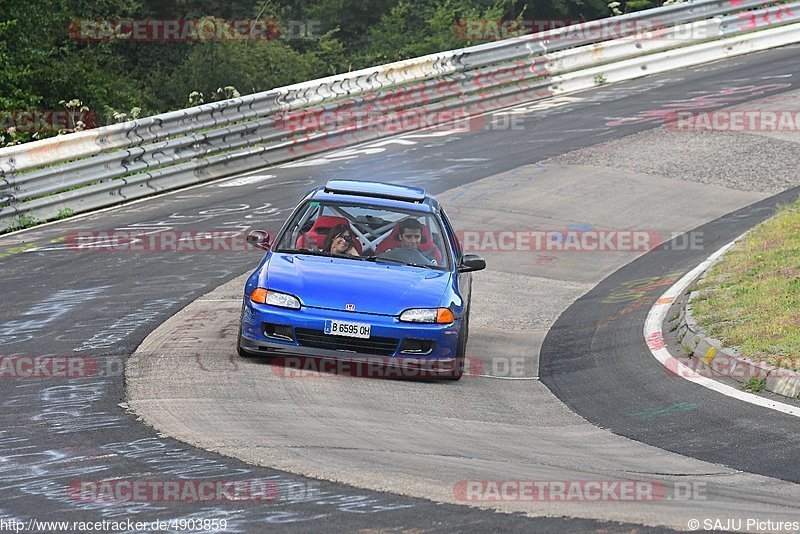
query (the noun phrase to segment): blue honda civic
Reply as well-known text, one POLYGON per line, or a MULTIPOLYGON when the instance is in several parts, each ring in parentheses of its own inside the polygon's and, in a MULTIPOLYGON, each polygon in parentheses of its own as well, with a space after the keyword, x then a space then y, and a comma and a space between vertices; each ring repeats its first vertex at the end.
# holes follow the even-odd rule
POLYGON ((378 361, 387 366, 421 370, 443 379, 457 380, 462 376, 468 332, 472 272, 485 268, 484 258, 473 254, 464 254, 452 226, 439 202, 419 188, 361 181, 333 180, 307 193, 273 240, 267 232, 255 230, 248 235, 248 243, 268 251, 245 286, 237 350, 242 357, 262 356, 302 356, 351 362, 378 361))

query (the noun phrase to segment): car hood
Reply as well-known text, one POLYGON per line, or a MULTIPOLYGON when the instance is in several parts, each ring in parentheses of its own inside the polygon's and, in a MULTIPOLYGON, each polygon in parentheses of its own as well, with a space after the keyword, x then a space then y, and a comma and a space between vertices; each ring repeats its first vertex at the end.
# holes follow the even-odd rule
POLYGON ((298 297, 305 306, 337 310, 346 310, 346 304, 354 304, 356 312, 390 315, 398 315, 404 310, 410 308, 434 308, 440 306, 450 278, 450 273, 446 271, 392 264, 366 262, 352 259, 275 253, 267 264, 267 288, 292 294, 298 297))

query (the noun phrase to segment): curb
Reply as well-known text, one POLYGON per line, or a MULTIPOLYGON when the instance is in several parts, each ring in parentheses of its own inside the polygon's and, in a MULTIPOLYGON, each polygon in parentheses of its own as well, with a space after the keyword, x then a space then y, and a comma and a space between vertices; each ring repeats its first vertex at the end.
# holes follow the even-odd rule
MULTIPOLYGON (((764 390, 775 394, 794 399, 800 398, 800 371, 779 367, 741 355, 735 347, 724 347, 721 341, 708 335, 696 322, 692 313, 692 301, 699 293, 693 290, 679 312, 676 334, 678 343, 694 358, 698 360, 697 365, 713 372, 719 376, 733 379, 743 384, 750 379, 765 379, 764 390)), ((709 268, 722 258, 721 256, 707 268, 709 268)), ((705 273, 697 279, 699 280, 704 277, 705 273)))

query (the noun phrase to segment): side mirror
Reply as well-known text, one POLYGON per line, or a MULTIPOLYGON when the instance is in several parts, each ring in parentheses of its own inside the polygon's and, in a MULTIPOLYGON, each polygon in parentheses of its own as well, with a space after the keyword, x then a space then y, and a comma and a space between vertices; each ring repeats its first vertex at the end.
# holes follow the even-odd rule
POLYGON ((270 246, 270 236, 268 232, 263 230, 253 230, 249 232, 246 238, 246 242, 250 245, 259 248, 263 250, 269 250, 270 246))
POLYGON ((458 270, 460 272, 470 272, 485 269, 486 265, 484 258, 482 256, 474 254, 465 254, 462 258, 458 270))

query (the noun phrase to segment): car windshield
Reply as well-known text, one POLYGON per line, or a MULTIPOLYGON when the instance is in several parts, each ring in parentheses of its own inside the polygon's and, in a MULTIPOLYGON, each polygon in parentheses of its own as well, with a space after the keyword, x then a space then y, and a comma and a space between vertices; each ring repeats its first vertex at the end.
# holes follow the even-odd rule
POLYGON ((449 269, 450 260, 442 227, 434 214, 394 209, 375 205, 309 201, 298 210, 278 240, 277 252, 335 256, 355 260, 408 265, 440 270, 449 269))

